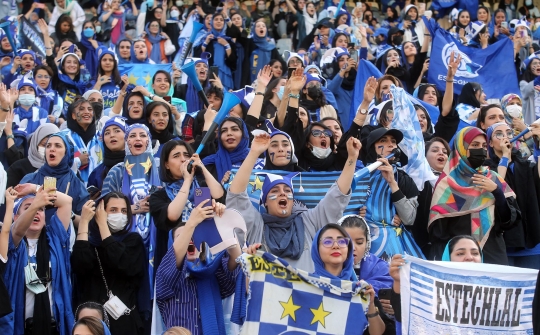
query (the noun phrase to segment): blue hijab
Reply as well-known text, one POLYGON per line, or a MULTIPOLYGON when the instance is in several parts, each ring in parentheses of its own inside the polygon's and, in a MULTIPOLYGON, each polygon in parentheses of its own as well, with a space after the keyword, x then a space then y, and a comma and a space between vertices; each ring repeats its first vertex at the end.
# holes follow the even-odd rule
MULTIPOLYGON (((138 64, 148 64, 150 63, 149 58, 150 60, 149 55, 147 50, 147 55, 145 59, 145 60, 142 61, 138 59, 137 58, 135 54, 134 44, 139 41, 145 42, 143 40, 139 40, 132 43, 132 45, 130 50, 131 58, 131 62, 129 63, 138 64)), ((146 46, 146 43, 145 44, 146 46)))
MULTIPOLYGON (((449 248, 451 241, 457 238, 457 239, 461 239, 464 237, 462 235, 458 236, 453 237, 455 238, 450 239, 445 248, 441 259, 443 261, 451 262, 451 257, 450 246, 449 248)), ((481 249, 480 250, 481 257, 481 261, 483 264, 483 253, 481 249)))
MULTIPOLYGON (((255 69, 252 68, 251 75, 251 81, 254 81, 254 77, 256 79, 257 75, 262 68, 269 63, 272 57, 272 52, 275 48, 275 44, 268 40, 268 31, 266 36, 260 38, 254 31, 252 39, 256 47, 256 48, 249 57, 253 59, 255 54, 258 54, 257 64, 255 69)), ((253 68, 253 61, 254 60, 250 59, 250 63, 253 68)))
MULTIPOLYGON (((193 84, 192 80, 188 80, 186 85, 187 85, 186 95, 185 96, 185 100, 187 104, 187 113, 191 114, 203 109, 204 107, 203 103, 199 97, 196 89, 193 84)), ((209 55, 207 52, 203 52, 199 58, 192 58, 195 63, 195 67, 199 63, 204 63, 208 68, 208 61, 209 55)), ((203 90, 210 86, 210 82, 206 79, 206 84, 203 90)))
MULTIPOLYGON (((145 36, 152 45, 152 48, 149 55, 149 58, 153 60, 156 64, 160 64, 162 62, 161 55, 161 41, 165 39, 164 37, 160 35, 162 31, 160 27, 158 32, 156 36, 152 35, 149 30, 149 26, 151 22, 148 22, 145 27, 146 36, 145 36)), ((152 22, 156 22, 157 21, 152 21, 152 22)))
POLYGON ((241 164, 247 156, 249 152, 249 134, 246 125, 243 120, 235 117, 227 117, 220 125, 217 136, 218 148, 217 152, 204 158, 202 161, 204 165, 213 164, 216 166, 217 172, 217 180, 221 180, 227 171, 231 171, 233 164, 241 164), (221 139, 221 126, 228 121, 232 121, 242 128, 242 139, 236 148, 230 152, 224 148, 221 139))
MULTIPOLYGON (((68 75, 61 72, 63 70, 60 70, 58 76, 59 80, 60 80, 66 84, 77 89, 78 92, 81 96, 86 90, 87 82, 83 81, 81 76, 80 73, 76 77, 78 76, 80 80, 76 81, 72 79, 68 76, 68 75)), ((79 63, 80 65, 80 58, 74 53, 68 53, 63 56, 61 60, 61 67, 62 67, 67 56, 75 56, 79 63)))
POLYGON ((343 266, 340 276, 336 276, 328 272, 325 268, 324 263, 321 258, 319 252, 319 242, 321 231, 325 230, 325 228, 320 228, 317 232, 313 240, 311 250, 311 256, 314 263, 315 269, 314 274, 315 274, 332 279, 346 280, 353 281, 357 281, 357 278, 354 272, 354 267, 353 269, 354 262, 353 249, 352 242, 349 242, 348 254, 343 266))
MULTIPOLYGON (((126 39, 122 39, 116 44, 115 48, 116 58, 118 60, 118 64, 129 64, 133 61, 128 61, 120 57, 119 46, 120 48, 120 43, 124 42, 125 41, 129 42, 131 47, 130 46, 130 50, 131 52, 133 48, 133 44, 130 40, 126 39)), ((133 55, 133 54, 134 53, 130 54, 133 55)))
POLYGON ((226 25, 219 31, 214 28, 212 23, 212 29, 207 35, 207 36, 211 34, 214 35, 214 39, 212 40, 214 53, 213 56, 213 65, 219 67, 219 77, 224 87, 224 92, 234 88, 234 83, 232 75, 230 68, 226 65, 225 60, 227 56, 225 47, 217 42, 217 38, 222 38, 226 40, 231 44, 233 43, 232 39, 225 35, 226 29, 226 25))
MULTIPOLYGON (((97 51, 87 37, 83 34, 81 34, 81 44, 87 48, 84 59, 86 64, 85 64, 87 69, 92 76, 96 75, 99 67, 97 51)), ((96 40, 96 34, 95 33, 91 39, 96 40)), ((100 42, 98 42, 98 48, 103 44, 100 42)))

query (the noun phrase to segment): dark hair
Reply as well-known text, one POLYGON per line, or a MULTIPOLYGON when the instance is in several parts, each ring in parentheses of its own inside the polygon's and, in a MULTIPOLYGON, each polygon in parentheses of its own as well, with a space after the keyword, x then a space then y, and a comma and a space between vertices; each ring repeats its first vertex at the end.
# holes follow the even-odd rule
POLYGON ((59 27, 60 27, 62 23, 67 22, 71 25, 70 30, 74 30, 74 26, 72 18, 69 16, 71 15, 63 14, 58 18, 57 25, 59 27))
POLYGON ((78 321, 80 311, 84 309, 91 309, 96 310, 100 313, 102 321, 106 323, 108 327, 109 325, 109 321, 108 316, 104 309, 103 305, 100 304, 96 302, 86 302, 79 305, 75 313, 75 321, 78 321))
POLYGON ((126 226, 120 231, 113 234, 125 234, 130 233, 133 222, 132 217, 133 217, 130 204, 131 203, 128 197, 122 193, 120 192, 114 191, 105 195, 102 200, 104 204, 104 207, 106 210, 109 200, 113 198, 118 199, 122 199, 125 201, 127 209, 127 216, 128 222, 126 226))
POLYGON ((78 43, 74 40, 70 38, 65 38, 61 40, 60 39, 58 44, 57 47, 61 47, 59 46, 61 45, 65 42, 67 41, 73 44, 74 44, 78 43))
POLYGON ((52 83, 52 78, 54 74, 52 69, 48 66, 44 65, 39 65, 35 67, 33 71, 34 77, 35 78, 37 73, 39 70, 43 70, 47 72, 50 77, 51 75, 51 81, 52 83))
POLYGON ((418 88, 418 99, 423 101, 424 96, 426 93, 427 88, 432 87, 435 91, 438 105, 440 105, 441 101, 441 95, 435 84, 431 84, 427 83, 428 84, 420 84, 418 88))
POLYGON ((479 5, 477 11, 477 15, 478 13, 478 11, 482 9, 483 9, 487 12, 488 16, 488 19, 490 15, 490 11, 489 8, 488 8, 483 5, 479 5))
MULTIPOLYGON (((349 235, 343 227, 337 224, 333 223, 328 223, 322 228, 321 229, 318 236, 317 247, 319 244, 324 233, 329 230, 332 229, 338 230, 343 236, 349 238, 349 242, 347 248, 348 248, 347 255, 347 260, 349 257, 349 251, 354 249, 352 242, 349 235)), ((319 250, 318 246, 317 248, 319 250)))
POLYGON ((94 28, 95 31, 95 25, 94 21, 90 20, 86 20, 86 22, 85 20, 82 26, 84 29, 84 27, 87 23, 91 23, 93 28, 94 28))
MULTIPOLYGON (((122 82, 120 74, 118 68, 118 62, 115 56, 111 55, 113 60, 114 66, 113 66, 111 79, 114 84, 118 85, 122 82)), ((102 54, 104 55, 100 55, 99 59, 98 72, 99 75, 103 75, 105 74, 102 68, 101 63, 101 62, 103 58, 106 54, 102 54)))
MULTIPOLYGON (((328 117, 325 117, 318 122, 325 124, 324 123, 324 121, 331 120, 337 122, 342 132, 344 132, 344 129, 340 121, 336 118, 330 116, 326 116, 328 117)), ((337 146, 337 143, 336 144, 337 146)))
POLYGON ((532 72, 531 68, 533 61, 534 60, 538 58, 532 58, 523 72, 521 79, 522 80, 528 82, 534 81, 534 80, 537 76, 532 72))
POLYGON ((270 82, 266 88, 265 94, 264 95, 263 104, 265 104, 270 100, 272 99, 274 94, 278 94, 271 91, 275 88, 283 78, 279 77, 270 81, 270 82))
MULTIPOLYGON (((206 96, 213 94, 218 98, 222 100, 224 99, 224 93, 222 89, 214 85, 210 85, 206 90, 205 92, 206 96)), ((203 109, 204 111, 207 109, 203 109)))
MULTIPOLYGON (((386 8, 391 10, 393 15, 391 19, 393 20, 391 21, 388 22, 393 22, 398 19, 399 19, 399 17, 397 11, 394 7, 389 6, 386 8)), ((390 17, 387 16, 387 21, 390 17)))
POLYGON ((353 216, 349 216, 344 219, 341 223, 341 227, 345 229, 348 228, 358 228, 364 231, 364 232, 366 239, 369 239, 368 234, 368 227, 366 222, 364 218, 363 218, 359 216, 355 215, 353 216))
POLYGON ((221 13, 214 13, 212 19, 212 21, 214 21, 216 17, 221 16, 225 21, 225 18, 223 14, 221 13))
POLYGON ((447 141, 440 137, 434 137, 427 142, 426 141, 425 148, 426 155, 432 145, 437 142, 442 143, 445 148, 447 151, 448 155, 450 154, 451 150, 449 145, 447 141))
MULTIPOLYGON (((279 62, 282 67, 282 75, 284 70, 283 67, 283 65, 280 60, 276 59, 271 59, 268 63, 268 64, 270 67, 275 66, 273 65, 277 62, 278 64, 279 62)), ((275 77, 273 74, 273 78, 276 78, 278 77, 275 77)))
POLYGON ((152 84, 156 83, 155 82, 155 79, 157 75, 161 73, 165 75, 167 80, 170 85, 171 86, 172 86, 172 82, 171 75, 167 72, 163 70, 158 70, 154 75, 152 78, 152 84))
MULTIPOLYGON (((343 14, 338 14, 338 15, 334 20, 334 21, 336 24, 337 25, 342 16, 346 16, 348 18, 348 14, 346 13, 341 13, 343 14)), ((347 26, 349 22, 346 22, 347 26)), ((346 20, 348 21, 350 20, 346 20)), ((334 45, 333 47, 335 47, 334 45)))
MULTIPOLYGON (((383 76, 377 79, 377 86, 375 90, 375 99, 377 103, 381 102, 379 97, 381 93, 381 88, 380 88, 382 81, 386 80, 390 80, 395 86, 399 87, 403 87, 402 83, 401 82, 398 78, 391 75, 383 75, 383 76)), ((399 50, 398 53, 399 55, 399 50)))
POLYGON ((71 334, 74 335, 76 330, 77 326, 82 325, 86 326, 89 330, 92 335, 103 335, 105 334, 105 330, 103 325, 101 321, 98 319, 94 317, 83 317, 74 324, 76 325, 73 326, 71 334))
MULTIPOLYGON (((73 99, 75 100, 68 106, 67 115, 68 118, 72 116, 72 115, 80 105, 81 105, 85 103, 91 104, 89 105, 92 106, 91 102, 81 96, 77 96, 73 99)), ((95 114, 93 111, 94 119, 95 121, 95 114)))
MULTIPOLYGON (((337 39, 341 36, 345 36, 347 38, 348 42, 350 42, 350 38, 347 34, 343 33, 336 33, 332 39, 332 48, 334 48, 336 47, 336 43, 337 39)), ((345 15, 347 14, 342 14, 345 15)), ((336 21, 337 23, 337 20, 336 21)))
POLYGON ((488 129, 485 129, 481 128, 481 123, 485 123, 485 121, 487 114, 488 111, 493 108, 497 108, 502 110, 502 107, 498 104, 488 104, 490 105, 482 106, 480 109, 480 111, 477 118, 476 125, 479 128, 485 131, 488 129))
MULTIPOLYGON (((318 126, 324 129, 324 130, 328 130, 331 131, 331 129, 323 124, 323 123, 319 121, 320 122, 313 122, 308 125, 304 132, 304 142, 302 146, 302 148, 306 148, 310 138, 311 132, 314 126, 318 126)), ((334 137, 330 135, 329 141, 330 139, 330 148, 332 148, 332 152, 335 148, 336 144, 334 141, 334 137)))
POLYGON ((473 241, 476 245, 477 246, 481 256, 483 256, 482 249, 476 239, 470 235, 459 235, 450 239, 450 241, 448 243, 449 250, 450 256, 449 254, 450 257, 452 253, 456 244, 461 240, 463 239, 467 239, 473 241))
POLYGON ((192 156, 194 152, 191 146, 187 143, 181 140, 170 140, 163 146, 160 158, 160 178, 162 182, 168 183, 176 181, 170 172, 166 167, 166 163, 168 162, 170 153, 178 146, 181 146, 185 147, 190 157, 192 156))

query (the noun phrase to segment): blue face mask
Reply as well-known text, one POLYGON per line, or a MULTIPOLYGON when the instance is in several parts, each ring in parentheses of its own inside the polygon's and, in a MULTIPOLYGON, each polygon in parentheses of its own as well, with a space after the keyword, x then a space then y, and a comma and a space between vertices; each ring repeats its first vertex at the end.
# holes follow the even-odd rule
POLYGON ((277 93, 275 94, 277 94, 279 99, 282 100, 284 92, 284 86, 281 86, 277 93))
POLYGON ((83 31, 84 36, 88 38, 90 38, 94 36, 94 29, 90 28, 85 28, 83 31))
POLYGON ((151 8, 153 6, 154 2, 154 0, 147 0, 147 8, 151 8))

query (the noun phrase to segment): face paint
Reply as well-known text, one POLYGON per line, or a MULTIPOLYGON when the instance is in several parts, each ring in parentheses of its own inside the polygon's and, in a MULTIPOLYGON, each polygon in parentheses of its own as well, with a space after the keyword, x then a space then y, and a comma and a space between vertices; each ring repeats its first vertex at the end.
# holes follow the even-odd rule
POLYGON ((382 156, 383 155, 384 147, 385 146, 379 146, 378 149, 380 149, 380 155, 382 156))
POLYGON ((270 159, 272 163, 274 160, 274 153, 270 153, 269 156, 270 154, 270 159))
POLYGON ((289 159, 290 161, 291 157, 291 151, 287 151, 287 159, 289 159))
POLYGON ((282 210, 282 214, 284 215, 287 214, 287 210, 282 210))
POLYGON ((293 199, 293 194, 289 194, 291 193, 287 194, 287 198, 289 199, 293 199))
POLYGON ((270 200, 276 200, 277 199, 277 195, 269 195, 268 198, 270 200))

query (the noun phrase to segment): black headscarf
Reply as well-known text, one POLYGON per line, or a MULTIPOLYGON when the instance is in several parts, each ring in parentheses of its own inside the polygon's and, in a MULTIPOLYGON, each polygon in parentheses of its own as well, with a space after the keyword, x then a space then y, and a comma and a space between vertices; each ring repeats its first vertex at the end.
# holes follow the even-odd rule
POLYGON ((151 102, 145 109, 145 119, 149 129, 152 137, 152 141, 155 143, 156 139, 162 145, 172 139, 176 137, 174 134, 174 125, 173 116, 170 107, 166 104, 162 102, 151 102), (155 130, 153 125, 148 122, 150 116, 153 110, 158 106, 162 106, 166 108, 168 112, 169 117, 167 126, 164 131, 159 132, 155 130))
POLYGON ((329 140, 330 142, 330 148, 332 149, 332 153, 327 157, 325 159, 321 159, 314 156, 311 149, 306 146, 309 141, 310 133, 314 126, 318 126, 324 129, 330 129, 319 122, 314 122, 309 125, 306 129, 304 133, 304 140, 300 149, 302 169, 303 168, 307 170, 312 169, 316 171, 335 171, 339 169, 336 165, 337 161, 337 154, 333 153, 335 145, 333 136, 330 136, 329 140))
POLYGON ((482 89, 479 83, 469 82, 464 85, 462 89, 458 99, 458 104, 461 103, 466 104, 472 106, 476 108, 480 108, 481 104, 480 103, 476 97, 475 94, 477 91, 482 89))
POLYGON ((132 92, 128 94, 124 100, 122 108, 122 115, 125 119, 125 121, 127 125, 131 125, 137 123, 146 124, 144 111, 146 110, 146 102, 145 98, 143 94, 139 92, 132 92), (128 105, 129 99, 133 96, 140 96, 143 102, 143 112, 141 118, 137 119, 134 119, 129 116, 129 112, 128 105))
POLYGON ((67 116, 67 128, 79 135, 83 141, 86 146, 92 139, 96 133, 95 113, 91 123, 86 130, 81 126, 79 124, 72 116, 75 111, 75 108, 86 102, 91 103, 85 100, 84 102, 78 102, 76 101, 68 107, 67 116))
MULTIPOLYGON (((35 295, 33 319, 33 328, 32 335, 51 335, 51 310, 49 296, 49 291, 50 287, 48 287, 44 292, 35 295)), ((50 251, 45 227, 42 228, 37 244, 36 259, 37 266, 36 273, 39 279, 46 278, 52 280, 50 277, 50 251)), ((43 282, 44 285, 47 285, 47 282, 43 282)))
MULTIPOLYGON (((379 139, 386 135, 392 135, 398 144, 403 138, 403 133, 396 129, 379 128, 372 131, 363 142, 361 145, 367 149, 362 153, 363 155, 362 160, 365 166, 376 161, 379 157, 379 153, 376 151, 375 144, 379 139)), ((400 156, 399 161, 402 166, 407 165, 408 159, 403 152, 400 156)))

